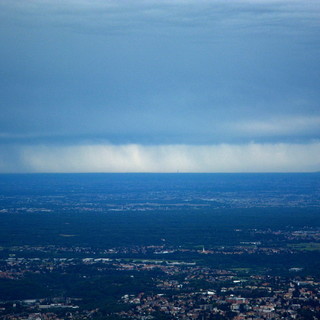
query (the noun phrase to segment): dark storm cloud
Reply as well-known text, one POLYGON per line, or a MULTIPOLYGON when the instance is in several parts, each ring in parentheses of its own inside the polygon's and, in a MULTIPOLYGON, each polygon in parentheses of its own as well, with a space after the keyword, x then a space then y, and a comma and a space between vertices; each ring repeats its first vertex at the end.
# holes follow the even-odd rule
POLYGON ((319 44, 320 20, 320 5, 318 1, 255 1, 245 0, 223 1, 216 0, 200 1, 191 0, 163 1, 90 1, 78 0, 56 1, 51 0, 7 1, 1 0, 0 5, 0 37, 2 45, 0 56, 0 92, 1 96, 0 141, 8 147, 14 144, 25 145, 63 145, 74 146, 106 143, 110 144, 164 145, 182 144, 192 145, 264 143, 313 143, 320 138, 320 98, 320 48, 319 44))

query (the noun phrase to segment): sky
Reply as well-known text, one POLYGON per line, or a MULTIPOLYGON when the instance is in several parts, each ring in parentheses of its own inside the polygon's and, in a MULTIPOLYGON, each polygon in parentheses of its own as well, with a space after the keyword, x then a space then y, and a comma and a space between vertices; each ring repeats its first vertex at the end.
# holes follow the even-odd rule
POLYGON ((303 172, 320 171, 320 1, 314 0, 107 0, 0 0, 0 173, 38 172, 303 172))

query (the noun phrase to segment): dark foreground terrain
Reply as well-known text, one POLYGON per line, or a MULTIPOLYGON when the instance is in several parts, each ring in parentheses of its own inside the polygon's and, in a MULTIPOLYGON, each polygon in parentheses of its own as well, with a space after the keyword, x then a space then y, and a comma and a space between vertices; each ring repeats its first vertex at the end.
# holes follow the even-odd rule
POLYGON ((0 319, 300 319, 320 319, 320 174, 69 174, 0 175, 0 319))

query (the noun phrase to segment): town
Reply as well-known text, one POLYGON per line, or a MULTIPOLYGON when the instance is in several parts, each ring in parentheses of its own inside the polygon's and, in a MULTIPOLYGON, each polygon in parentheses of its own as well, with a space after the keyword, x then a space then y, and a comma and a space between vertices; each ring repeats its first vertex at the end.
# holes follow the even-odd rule
MULTIPOLYGON (((199 247, 193 248, 167 246, 163 238, 163 245, 116 247, 107 249, 87 247, 39 246, 16 246, 2 249, 9 256, 0 260, 0 278, 22 285, 19 299, 13 295, 5 300, 2 294, 0 305, 0 315, 3 320, 78 319, 215 319, 317 319, 320 314, 320 279, 319 274, 308 275, 303 267, 294 265, 285 270, 278 271, 262 266, 258 268, 243 267, 215 268, 206 263, 208 258, 226 256, 237 257, 241 256, 268 257, 280 256, 284 254, 293 256, 306 250, 319 251, 320 229, 309 228, 302 230, 250 230, 251 233, 272 235, 276 239, 283 238, 287 242, 280 247, 269 243, 267 247, 263 242, 242 242, 235 246, 212 248, 199 247), (95 286, 102 278, 107 277, 111 280, 106 285, 117 289, 112 291, 114 307, 110 308, 98 304, 88 309, 87 300, 91 298, 81 291, 68 296, 67 290, 61 286, 60 291, 52 288, 46 293, 41 289, 35 294, 22 284, 25 279, 43 279, 57 276, 62 282, 64 278, 72 277, 73 281, 89 283, 87 290, 100 291, 95 286), (303 241, 304 246, 287 244, 298 240, 303 241), (134 280, 144 284, 139 292, 134 280)), ((238 228, 235 232, 242 233, 238 228)))
POLYGON ((320 192, 318 175, 291 174, 249 175, 106 175, 49 175, 3 176, 0 182, 0 305, 0 320, 207 320, 278 319, 315 320, 320 318, 320 192))

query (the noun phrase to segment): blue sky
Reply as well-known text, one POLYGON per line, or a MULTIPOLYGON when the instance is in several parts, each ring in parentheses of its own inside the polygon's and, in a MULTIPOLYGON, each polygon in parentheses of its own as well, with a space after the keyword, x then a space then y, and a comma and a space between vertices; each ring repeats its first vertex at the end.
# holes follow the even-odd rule
POLYGON ((0 97, 0 172, 177 172, 223 172, 320 171, 320 15, 320 2, 316 0, 254 0, 178 0, 174 1, 58 0, 0 0, 0 97))

